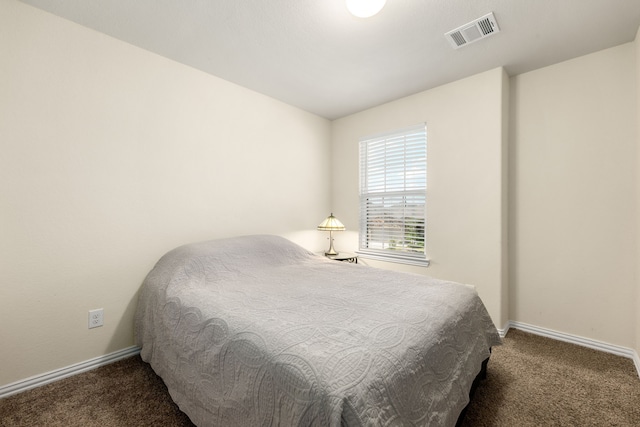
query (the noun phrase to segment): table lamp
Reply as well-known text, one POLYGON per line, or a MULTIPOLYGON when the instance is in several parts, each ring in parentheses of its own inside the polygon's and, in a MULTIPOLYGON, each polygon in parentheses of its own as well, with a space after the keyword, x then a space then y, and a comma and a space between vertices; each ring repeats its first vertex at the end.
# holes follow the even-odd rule
POLYGON ((333 242, 332 231, 344 231, 345 227, 338 219, 333 216, 332 212, 322 223, 317 226, 317 230, 324 231, 329 231, 330 235, 329 239, 330 241, 330 245, 329 250, 325 252, 325 256, 334 256, 338 254, 335 250, 333 246, 333 242))

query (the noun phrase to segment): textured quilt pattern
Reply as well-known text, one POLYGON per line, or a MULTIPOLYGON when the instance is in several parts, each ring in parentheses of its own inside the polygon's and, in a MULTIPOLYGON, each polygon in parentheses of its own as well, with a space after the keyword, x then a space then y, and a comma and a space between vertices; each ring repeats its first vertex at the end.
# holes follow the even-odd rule
POLYGON ((141 290, 136 318, 136 340, 142 356, 164 380, 174 401, 199 426, 453 426, 468 400, 470 386, 491 346, 501 343, 498 333, 473 287, 416 275, 387 271, 358 264, 342 263, 315 255, 285 239, 274 236, 249 236, 181 246, 165 255, 149 273, 141 290))

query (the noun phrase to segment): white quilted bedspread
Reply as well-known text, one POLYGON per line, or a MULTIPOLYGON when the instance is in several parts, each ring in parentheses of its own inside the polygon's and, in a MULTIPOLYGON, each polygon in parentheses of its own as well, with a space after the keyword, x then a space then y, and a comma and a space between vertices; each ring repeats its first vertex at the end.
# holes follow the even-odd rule
POLYGON ((248 236, 181 246, 165 255, 148 275, 142 288, 136 315, 136 340, 143 357, 164 380, 173 399, 197 426, 411 426, 416 425, 453 426, 468 400, 468 391, 491 347, 500 343, 498 333, 473 287, 411 274, 405 274, 329 260, 313 254, 279 236, 248 236))

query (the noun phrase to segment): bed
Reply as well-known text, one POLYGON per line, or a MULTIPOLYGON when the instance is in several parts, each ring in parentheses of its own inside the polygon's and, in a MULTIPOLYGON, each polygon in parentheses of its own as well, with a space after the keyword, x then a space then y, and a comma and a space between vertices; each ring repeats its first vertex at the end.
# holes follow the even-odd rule
POLYGON ((312 253, 282 237, 260 234, 185 245, 166 253, 147 276, 141 289, 135 319, 136 342, 141 348, 141 356, 164 381, 172 398, 197 426, 373 426, 405 425, 454 426, 468 402, 472 384, 488 359, 491 347, 500 344, 500 337, 474 287, 413 274, 393 272, 363 265, 333 261, 312 253))

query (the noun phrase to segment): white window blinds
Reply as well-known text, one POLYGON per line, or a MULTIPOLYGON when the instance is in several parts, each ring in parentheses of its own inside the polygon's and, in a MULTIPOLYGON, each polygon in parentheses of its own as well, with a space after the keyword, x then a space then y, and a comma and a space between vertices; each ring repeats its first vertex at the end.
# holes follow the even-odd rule
POLYGON ((426 148, 426 124, 418 125, 392 132, 362 139, 360 143, 360 255, 392 261, 424 264, 428 262, 426 258, 425 249, 427 153, 426 148))

